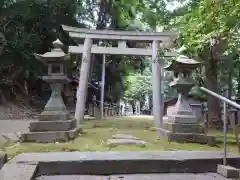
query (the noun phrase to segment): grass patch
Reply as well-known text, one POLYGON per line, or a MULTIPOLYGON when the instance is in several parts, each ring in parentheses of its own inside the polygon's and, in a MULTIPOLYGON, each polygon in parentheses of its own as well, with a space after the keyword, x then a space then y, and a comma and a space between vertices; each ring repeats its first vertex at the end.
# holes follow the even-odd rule
MULTIPOLYGON (((10 158, 18 154, 25 152, 58 152, 62 151, 66 152, 81 151, 158 151, 181 150, 204 150, 202 151, 216 150, 221 151, 223 148, 223 133, 219 131, 210 131, 210 133, 216 137, 218 142, 216 147, 211 147, 207 145, 203 145, 191 143, 185 143, 169 142, 163 139, 159 139, 156 134, 153 127, 153 122, 152 118, 148 117, 143 118, 129 117, 121 119, 119 118, 100 121, 102 120, 91 120, 84 122, 84 134, 80 135, 74 140, 70 142, 66 143, 50 143, 46 144, 32 143, 26 143, 8 144, 4 147, 0 149, 0 151, 6 152, 10 158), (129 134, 140 138, 148 143, 146 147, 126 146, 121 146, 109 148, 105 144, 107 140, 116 133, 129 134)), ((228 151, 237 153, 237 147, 235 143, 235 139, 233 134, 229 132, 228 137, 228 151)))

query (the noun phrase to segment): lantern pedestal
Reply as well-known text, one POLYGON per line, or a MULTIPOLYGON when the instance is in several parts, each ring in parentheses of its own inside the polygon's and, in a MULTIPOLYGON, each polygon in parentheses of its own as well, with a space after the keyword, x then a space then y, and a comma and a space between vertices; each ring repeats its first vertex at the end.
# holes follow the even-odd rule
POLYGON ((44 108, 44 110, 39 116, 39 121, 31 122, 29 128, 30 132, 23 134, 21 138, 23 142, 39 142, 43 143, 56 142, 64 142, 69 141, 75 138, 81 132, 82 128, 78 127, 75 119, 70 119, 69 114, 63 101, 61 94, 63 86, 67 81, 67 77, 64 75, 63 68, 63 62, 67 57, 65 53, 60 49, 59 44, 61 42, 54 42, 55 48, 50 52, 46 53, 43 55, 35 55, 35 57, 43 62, 48 65, 48 75, 41 78, 48 83, 49 83, 52 91, 51 96, 44 108))
POLYGON ((160 137, 164 137, 165 138, 169 141, 186 142, 198 143, 211 145, 211 146, 215 144, 215 137, 206 135, 204 129, 204 125, 199 123, 194 111, 192 109, 186 100, 179 98, 176 104, 172 109, 168 111, 167 115, 163 117, 163 122, 161 128, 157 128, 157 131, 160 137))
POLYGON ((65 84, 67 81, 67 77, 65 76, 61 76, 57 78, 55 78, 51 76, 44 76, 43 79, 44 80, 49 83, 52 91, 51 96, 46 105, 45 106, 44 111, 40 114, 39 119, 41 121, 56 121, 67 120, 69 117, 66 107, 62 99, 61 92, 62 92, 63 84, 65 84))

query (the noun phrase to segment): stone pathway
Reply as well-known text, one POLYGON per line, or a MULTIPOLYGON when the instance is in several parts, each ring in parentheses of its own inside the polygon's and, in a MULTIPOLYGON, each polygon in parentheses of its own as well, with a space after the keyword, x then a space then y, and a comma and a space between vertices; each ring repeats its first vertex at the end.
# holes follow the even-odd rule
POLYGON ((198 174, 184 173, 166 173, 164 174, 138 174, 120 175, 104 176, 84 175, 72 175, 46 176, 42 176, 35 179, 37 180, 137 180, 186 180, 231 180, 215 173, 202 173, 198 174))
POLYGON ((117 135, 113 135, 112 138, 107 140, 107 145, 110 147, 114 147, 124 145, 132 145, 141 147, 145 147, 146 143, 146 142, 141 140, 138 138, 131 135, 119 134, 115 134, 117 135))
MULTIPOLYGON (((9 141, 13 142, 17 142, 21 136, 22 132, 23 133, 29 132, 29 126, 30 122, 38 121, 36 120, 26 120, 20 119, 16 120, 10 119, 12 120, 0 120, 0 146, 4 145, 5 143, 9 141)), ((84 118, 87 120, 91 120, 95 118, 87 116, 86 116, 84 118)), ((72 118, 74 117, 73 115, 72 118)))
POLYGON ((11 141, 15 142, 19 140, 21 133, 24 133, 29 131, 28 126, 29 128, 29 123, 35 121, 33 120, 0 120, 0 146, 4 144, 9 141, 11 141))

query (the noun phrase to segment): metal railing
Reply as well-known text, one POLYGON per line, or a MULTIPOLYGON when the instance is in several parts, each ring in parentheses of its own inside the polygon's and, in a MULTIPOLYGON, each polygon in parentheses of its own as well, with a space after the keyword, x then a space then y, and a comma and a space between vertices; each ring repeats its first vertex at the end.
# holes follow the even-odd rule
POLYGON ((228 104, 238 109, 240 109, 240 105, 235 102, 228 99, 216 93, 211 91, 206 88, 202 87, 200 87, 201 90, 213 96, 222 101, 223 101, 223 114, 224 130, 224 150, 223 165, 227 166, 227 148, 226 150, 227 146, 227 104, 228 104))

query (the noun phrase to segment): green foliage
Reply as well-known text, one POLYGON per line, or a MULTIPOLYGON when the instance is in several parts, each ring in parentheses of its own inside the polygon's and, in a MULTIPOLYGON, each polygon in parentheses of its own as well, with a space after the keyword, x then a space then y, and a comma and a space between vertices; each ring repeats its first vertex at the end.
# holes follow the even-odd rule
MULTIPOLYGON (((15 0, 17 1, 2 0, 0 6, 0 32, 2 32, 6 40, 6 42, 3 53, 1 56, 0 67, 1 89, 7 89, 7 94, 9 91, 9 87, 12 91, 19 91, 26 94, 24 87, 25 81, 31 87, 31 84, 37 79, 38 75, 41 75, 42 63, 38 62, 33 56, 33 52, 40 53, 44 53, 50 50, 53 40, 55 40, 57 36, 57 31, 62 23, 63 24, 76 25, 77 23, 75 16, 76 12, 75 1, 71 0, 48 0, 44 1, 30 0, 15 0)), ((33 91, 32 87, 27 90, 33 91)))
POLYGON ((211 0, 202 0, 198 2, 197 6, 189 7, 188 12, 179 18, 176 18, 176 22, 179 26, 179 30, 181 34, 181 41, 188 50, 195 53, 200 50, 203 50, 204 46, 209 43, 209 37, 220 37, 221 41, 227 39, 229 44, 228 50, 232 50, 232 48, 236 48, 239 44, 235 34, 239 27, 238 18, 239 20, 240 6, 240 2, 238 1, 236 2, 232 0, 231 1, 211 0))
POLYGON ((145 68, 142 73, 138 72, 136 73, 132 73, 127 76, 126 75, 125 84, 125 89, 124 98, 129 101, 133 101, 138 100, 142 101, 144 100, 146 95, 150 95, 152 91, 151 88, 151 82, 152 76, 150 62, 150 58, 145 58, 144 61, 146 67, 145 68))
MULTIPOLYGON (((173 11, 167 10, 168 2, 174 2, 171 0, 167 1, 163 0, 107 0, 103 1, 81 0, 1 0, 0 5, 0 31, 5 35, 6 43, 0 62, 0 78, 3 84, 7 84, 13 87, 18 81, 23 87, 23 79, 27 81, 34 79, 40 74, 41 64, 34 59, 33 52, 44 53, 50 50, 52 41, 58 37, 58 30, 61 24, 73 26, 77 26, 95 27, 100 29, 133 30, 154 30, 158 27, 171 30, 177 30, 179 37, 179 45, 186 47, 186 53, 201 60, 203 52, 209 47, 209 38, 216 35, 224 44, 220 52, 222 54, 233 54, 234 76, 238 76, 239 59, 238 50, 240 49, 239 32, 240 6, 240 2, 232 0, 227 1, 217 0, 198 0, 186 2, 180 1, 184 6, 173 11)), ((137 57, 132 57, 112 56, 108 59, 113 61, 106 68, 106 96, 109 101, 118 101, 123 95, 129 99, 140 99, 147 94, 151 94, 151 65, 147 58, 137 57)), ((96 55, 96 60, 92 72, 92 80, 101 81, 101 57, 96 55)), ((220 80, 226 82, 228 78, 222 76, 228 72, 226 68, 221 68, 220 80)), ((70 67, 74 63, 68 63, 70 67)), ((203 74, 198 74, 200 78, 203 74)), ((136 44, 130 44, 132 47, 136 44)))

